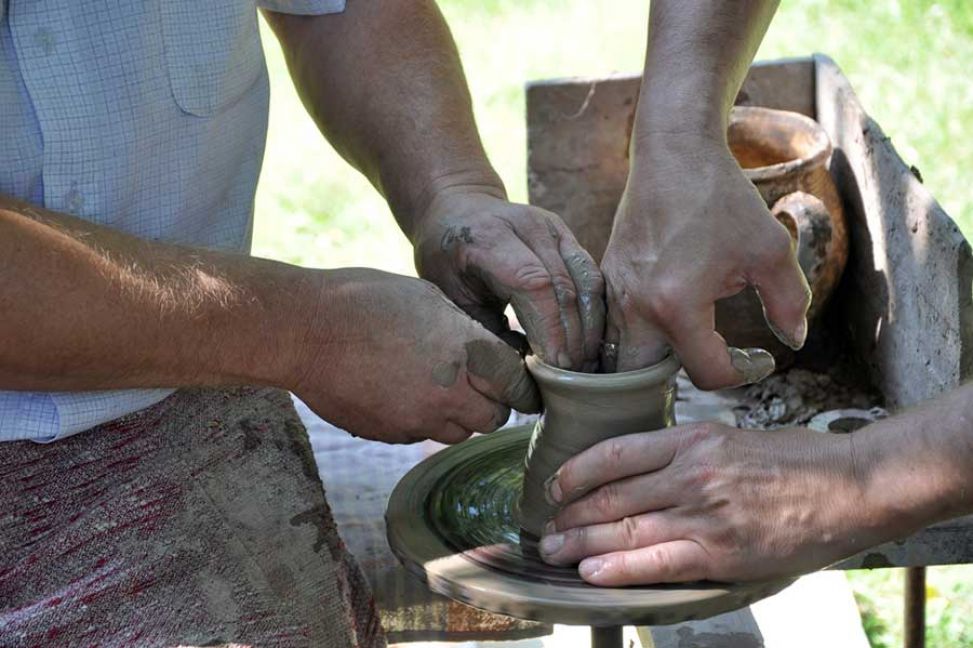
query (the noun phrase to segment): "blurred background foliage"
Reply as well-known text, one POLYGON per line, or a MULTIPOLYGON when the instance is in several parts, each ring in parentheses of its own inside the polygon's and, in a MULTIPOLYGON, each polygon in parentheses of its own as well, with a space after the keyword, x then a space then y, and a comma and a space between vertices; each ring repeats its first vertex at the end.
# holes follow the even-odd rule
MULTIPOLYGON (((973 151, 968 132, 973 123, 973 7, 969 0, 784 0, 757 57, 765 59, 824 52, 836 60, 850 79, 864 105, 891 138, 906 163, 918 167, 928 188, 969 237, 973 234, 973 183, 965 176, 973 167, 973 151)), ((570 76, 595 76, 639 70, 643 59, 649 5, 643 0, 439 0, 459 45, 474 99, 477 119, 489 154, 514 200, 526 200, 526 140, 524 116, 524 85, 528 80, 570 76)), ((317 267, 368 266, 413 275, 410 247, 395 226, 385 204, 362 177, 344 163, 317 133, 291 86, 277 42, 265 28, 264 41, 272 83, 271 121, 266 160, 258 192, 254 254, 317 267)), ((973 567, 932 568, 929 573, 928 646, 973 646, 973 567)), ((870 639, 875 647, 901 646, 901 570, 850 573, 870 639)))

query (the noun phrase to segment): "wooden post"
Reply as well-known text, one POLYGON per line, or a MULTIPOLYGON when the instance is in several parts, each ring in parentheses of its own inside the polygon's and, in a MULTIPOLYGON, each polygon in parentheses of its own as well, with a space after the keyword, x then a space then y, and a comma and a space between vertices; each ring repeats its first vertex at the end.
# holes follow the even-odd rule
POLYGON ((904 605, 904 648, 925 648, 925 606, 926 598, 925 591, 926 581, 925 577, 926 567, 912 567, 906 569, 905 580, 904 605))

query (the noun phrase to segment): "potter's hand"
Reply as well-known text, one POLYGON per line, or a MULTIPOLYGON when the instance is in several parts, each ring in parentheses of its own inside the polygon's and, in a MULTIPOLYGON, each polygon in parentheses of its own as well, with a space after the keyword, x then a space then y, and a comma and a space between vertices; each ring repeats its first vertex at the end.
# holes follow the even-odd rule
POLYGON ((330 324, 309 330, 298 370, 303 374, 293 391, 320 415, 355 435, 391 443, 408 443, 428 438, 449 444, 466 439, 472 432, 490 432, 506 422, 511 407, 527 412, 539 410, 539 398, 519 354, 450 302, 439 289, 428 282, 367 269, 330 270, 318 307, 319 319, 330 324))
POLYGON ((798 428, 771 432, 733 429, 715 423, 691 425, 620 437, 597 445, 565 463, 550 487, 550 497, 570 502, 555 519, 555 528, 547 532, 541 542, 542 556, 553 564, 572 564, 583 558, 578 571, 587 582, 603 586, 701 580, 731 581, 760 579, 795 574, 819 568, 888 539, 889 527, 880 531, 875 519, 878 509, 855 469, 852 435, 831 435, 798 428))
POLYGON ((590 255, 582 249, 566 226, 555 214, 530 206, 510 203, 498 194, 464 190, 442 191, 433 201, 413 233, 417 269, 422 277, 435 283, 457 304, 491 331, 511 342, 503 311, 507 303, 511 303, 534 351, 548 362, 564 368, 591 371, 596 368, 604 321, 603 280, 590 255))
POLYGON ((807 331, 806 315, 811 295, 786 229, 772 217, 753 185, 746 179, 725 143, 703 136, 664 134, 634 144, 631 174, 618 211, 611 239, 601 264, 607 286, 608 312, 607 341, 618 343, 618 371, 644 367, 662 358, 667 345, 672 346, 695 384, 705 390, 758 381, 773 371, 773 359, 767 351, 730 349, 714 325, 714 301, 736 294, 749 284, 757 289, 764 306, 767 321, 779 339, 794 349, 802 347, 807 331))

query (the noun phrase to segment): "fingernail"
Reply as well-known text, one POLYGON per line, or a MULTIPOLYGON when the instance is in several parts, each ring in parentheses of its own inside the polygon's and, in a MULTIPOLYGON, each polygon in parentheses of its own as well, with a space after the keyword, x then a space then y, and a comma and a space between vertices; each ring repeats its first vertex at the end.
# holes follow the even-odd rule
POLYGON ((802 348, 806 339, 808 327, 806 318, 804 318, 794 331, 793 335, 788 334, 783 331, 774 325, 768 322, 769 327, 777 339, 790 348, 795 351, 802 348))
POLYGON ((555 534, 543 537, 540 543, 540 552, 545 555, 552 555, 560 551, 564 544, 564 534, 555 534))
POLYGON ((544 491, 549 504, 554 505, 559 505, 564 497, 560 486, 558 482, 558 474, 556 473, 545 480, 545 487, 544 491))
POLYGON ((798 326, 795 331, 794 340, 796 346, 792 347, 795 350, 802 348, 806 340, 808 329, 808 325, 806 317, 804 317, 798 326))
POLYGON ((552 519, 545 523, 542 532, 542 536, 550 535, 557 532, 556 525, 554 519, 552 519))
POLYGON ((579 572, 582 578, 586 579, 586 580, 594 577, 602 570, 605 565, 604 559, 596 558, 589 558, 582 561, 579 566, 579 572))
POLYGON ((741 349, 734 347, 728 347, 731 364, 743 376, 743 384, 748 384, 758 382, 773 373, 776 365, 772 355, 764 349, 756 348, 741 349))
POLYGON ((769 376, 774 372, 776 365, 773 355, 769 352, 761 348, 747 348, 745 350, 751 359, 753 374, 753 378, 752 382, 758 382, 769 376))
POLYGON ((560 368, 566 369, 570 369, 572 365, 569 355, 563 351, 559 351, 557 357, 557 361, 560 368))

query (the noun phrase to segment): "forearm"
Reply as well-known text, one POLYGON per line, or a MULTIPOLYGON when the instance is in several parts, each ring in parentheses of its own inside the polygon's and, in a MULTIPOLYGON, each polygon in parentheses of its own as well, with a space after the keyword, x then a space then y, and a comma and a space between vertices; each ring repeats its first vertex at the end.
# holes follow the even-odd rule
POLYGON ((730 109, 780 0, 654 0, 651 5, 649 35, 644 75, 635 131, 636 138, 650 138, 655 134, 690 133, 724 139, 730 109))
POLYGON ((973 512, 973 384, 968 384, 930 403, 872 425, 853 434, 852 439, 859 478, 863 485, 866 501, 862 516, 871 516, 875 525, 889 529, 891 538, 907 534, 934 523, 973 512))
POLYGON ((147 242, 61 214, 50 212, 0 196, 0 389, 29 390, 74 390, 111 388, 245 384, 278 384, 287 373, 289 358, 298 344, 308 317, 305 311, 315 304, 317 275, 291 266, 234 255, 215 253, 147 242))
POLYGON ((456 47, 434 0, 349 0, 345 13, 315 18, 266 13, 284 48, 293 79, 306 106, 324 134, 344 158, 361 171, 387 199, 399 223, 410 238, 416 216, 423 213, 438 192, 452 188, 472 188, 503 197, 505 193, 501 181, 489 163, 476 130, 471 101, 456 47))

